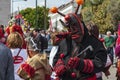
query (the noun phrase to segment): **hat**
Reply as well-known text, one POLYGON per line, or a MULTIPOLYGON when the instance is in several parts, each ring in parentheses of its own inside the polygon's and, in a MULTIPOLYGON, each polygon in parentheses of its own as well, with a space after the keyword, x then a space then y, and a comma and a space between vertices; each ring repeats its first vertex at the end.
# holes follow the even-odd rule
POLYGON ((29 50, 36 51, 40 51, 40 49, 38 49, 37 45, 34 41, 32 37, 29 37, 25 39, 27 43, 27 49, 29 50))

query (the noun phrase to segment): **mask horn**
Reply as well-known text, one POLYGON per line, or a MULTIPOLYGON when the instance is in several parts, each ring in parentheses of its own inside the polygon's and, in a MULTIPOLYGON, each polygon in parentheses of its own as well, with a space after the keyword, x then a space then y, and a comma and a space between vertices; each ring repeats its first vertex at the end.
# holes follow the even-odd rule
POLYGON ((66 16, 62 13, 58 11, 57 12, 57 13, 64 17, 66 16))
POLYGON ((64 17, 65 17, 65 15, 57 10, 59 9, 55 7, 52 7, 50 10, 50 12, 55 13, 57 13, 64 17))
POLYGON ((82 5, 84 2, 84 0, 76 0, 77 5, 78 4, 77 8, 75 12, 76 15, 78 11, 78 10, 81 4, 82 5))
POLYGON ((79 9, 80 5, 78 5, 76 10, 75 13, 76 15, 79 9))

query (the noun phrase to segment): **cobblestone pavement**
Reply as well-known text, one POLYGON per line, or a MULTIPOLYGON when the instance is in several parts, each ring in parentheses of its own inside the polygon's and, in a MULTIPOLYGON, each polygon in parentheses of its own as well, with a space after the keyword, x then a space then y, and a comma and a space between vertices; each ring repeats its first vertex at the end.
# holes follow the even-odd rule
POLYGON ((115 77, 116 73, 116 67, 112 65, 110 69, 110 71, 111 75, 107 78, 103 73, 103 80, 116 80, 116 75, 115 77))

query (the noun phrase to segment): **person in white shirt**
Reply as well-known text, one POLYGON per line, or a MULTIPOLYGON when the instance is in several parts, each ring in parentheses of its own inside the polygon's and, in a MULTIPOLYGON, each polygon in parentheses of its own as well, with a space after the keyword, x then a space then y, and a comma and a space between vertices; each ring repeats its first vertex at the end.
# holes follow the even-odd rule
POLYGON ((22 63, 23 64, 27 59, 27 53, 26 49, 24 49, 22 48, 23 40, 21 35, 17 32, 13 32, 12 34, 11 32, 7 39, 7 45, 10 49, 11 50, 14 61, 14 70, 15 80, 21 80, 21 79, 18 75, 17 73, 18 69, 22 63))

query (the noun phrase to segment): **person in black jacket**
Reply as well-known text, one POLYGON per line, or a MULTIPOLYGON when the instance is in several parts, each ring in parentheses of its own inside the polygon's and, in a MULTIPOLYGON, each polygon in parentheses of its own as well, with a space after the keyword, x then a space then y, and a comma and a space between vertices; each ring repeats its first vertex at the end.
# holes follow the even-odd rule
POLYGON ((0 30, 0 80, 14 80, 14 67, 12 54, 9 48, 7 47, 5 46, 7 45, 4 45, 1 39, 2 39, 2 35, 1 34, 3 33, 1 29, 0 30))
POLYGON ((31 35, 31 37, 32 37, 34 42, 36 42, 34 43, 38 45, 37 46, 41 53, 42 52, 43 52, 44 49, 47 49, 48 45, 48 43, 47 38, 43 36, 39 33, 39 29, 34 29, 31 35))
POLYGON ((71 14, 64 15, 64 17, 66 21, 64 23, 61 19, 62 24, 68 28, 68 32, 64 33, 60 33, 56 35, 56 37, 53 44, 58 46, 58 50, 53 58, 53 64, 52 64, 54 72, 55 72, 58 80, 97 80, 96 76, 96 72, 97 73, 103 70, 105 66, 107 58, 107 52, 103 45, 95 36, 91 35, 89 35, 88 31, 84 23, 79 17, 76 13, 69 13, 71 14))

